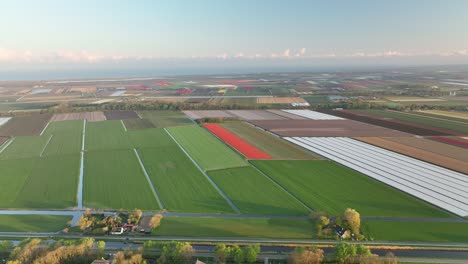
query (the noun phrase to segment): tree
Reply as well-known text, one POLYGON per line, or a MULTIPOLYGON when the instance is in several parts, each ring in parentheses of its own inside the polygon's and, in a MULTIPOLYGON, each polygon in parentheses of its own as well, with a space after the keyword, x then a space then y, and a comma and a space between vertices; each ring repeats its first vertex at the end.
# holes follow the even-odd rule
POLYGON ((340 263, 345 263, 357 255, 357 247, 355 244, 351 244, 343 242, 339 244, 338 244, 335 249, 335 257, 337 262, 340 263))
POLYGON ((248 263, 252 263, 256 262, 258 254, 260 253, 260 246, 256 245, 250 245, 252 246, 247 246, 243 248, 243 254, 246 262, 248 263))
POLYGON ((163 219, 163 215, 159 214, 157 214, 153 216, 150 221, 149 226, 153 229, 157 228, 160 224, 162 219, 163 219))
POLYGON ((343 217, 345 221, 346 221, 350 228, 352 233, 356 235, 359 235, 360 233, 360 215, 356 210, 349 208, 347 208, 344 213, 343 217))
POLYGON ((104 241, 98 241, 96 244, 98 250, 102 252, 104 251, 106 246, 106 242, 104 241))
POLYGON ((324 254, 323 250, 315 248, 310 248, 306 249, 302 248, 296 248, 293 253, 292 252, 288 258, 288 263, 291 264, 320 264, 324 256, 324 254))
POLYGON ((242 250, 239 246, 238 247, 237 245, 230 248, 230 254, 234 262, 239 264, 244 262, 244 254, 242 250))
POLYGON ((384 260, 384 264, 397 264, 398 262, 397 257, 391 252, 389 252, 385 255, 384 260))
POLYGON ((229 248, 225 247, 227 246, 223 244, 217 244, 214 249, 217 260, 217 263, 223 264, 226 263, 228 256, 229 252, 229 248))

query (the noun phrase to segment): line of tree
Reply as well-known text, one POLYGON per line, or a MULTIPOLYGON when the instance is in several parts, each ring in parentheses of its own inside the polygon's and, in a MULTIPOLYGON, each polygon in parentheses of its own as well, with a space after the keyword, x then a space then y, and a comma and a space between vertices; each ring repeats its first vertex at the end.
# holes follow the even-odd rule
POLYGON ((221 244, 216 245, 214 250, 215 252, 217 263, 223 264, 224 263, 256 263, 257 257, 260 252, 260 246, 256 245, 252 245, 248 246, 240 247, 238 245, 228 246, 221 244))

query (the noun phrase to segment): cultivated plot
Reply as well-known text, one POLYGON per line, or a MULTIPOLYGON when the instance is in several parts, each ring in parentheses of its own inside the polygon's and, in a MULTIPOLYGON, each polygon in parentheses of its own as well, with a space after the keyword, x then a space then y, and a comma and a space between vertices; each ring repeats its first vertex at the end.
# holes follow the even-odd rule
MULTIPOLYGON (((186 125, 192 124, 192 121, 185 116, 185 114, 179 111, 141 111, 137 113, 143 118, 141 119, 146 119, 150 121, 155 127, 161 128, 177 126, 186 125)), ((131 129, 131 125, 130 127, 129 129, 131 129)))
POLYGON ((153 194, 144 174, 133 151, 131 150, 114 150, 110 151, 100 151, 96 152, 90 151, 85 154, 84 187, 84 206, 94 208, 130 209, 139 208, 143 210, 152 210, 159 209, 156 199, 153 194))
POLYGON ((51 122, 44 133, 42 137, 52 137, 45 148, 42 156, 58 155, 71 154, 78 154, 81 150, 84 121, 62 121, 60 122, 51 122))
POLYGON ((104 111, 104 114, 107 120, 119 120, 128 119, 139 118, 139 117, 135 111, 119 110, 121 111, 104 111))
POLYGON ((150 129, 138 130, 133 131, 129 131, 126 133, 129 138, 131 145, 135 148, 147 148, 164 147, 177 146, 176 144, 164 129, 158 128, 154 128, 150 129))
POLYGON ((354 208, 364 216, 395 217, 448 217, 448 214, 428 204, 357 172, 331 161, 250 161, 254 165, 264 172, 314 210, 327 212, 332 215, 340 215, 347 208, 354 208))
POLYGON ((34 157, 39 157, 50 138, 50 136, 45 136, 41 137, 35 136, 22 136, 20 137, 16 137, 10 145, 6 147, 0 155, 0 159, 16 159, 34 157))
POLYGON ((85 148, 87 151, 98 150, 123 149, 131 149, 132 145, 128 137, 120 120, 111 120, 113 121, 91 122, 86 124, 86 133, 85 148))
POLYGON ((97 111, 95 112, 86 112, 70 113, 66 113, 54 114, 50 121, 53 122, 59 121, 78 120, 86 120, 89 122, 99 121, 103 121, 107 119, 106 118, 103 112, 97 111))
POLYGON ((64 208, 76 206, 77 202, 76 198, 79 170, 79 154, 73 155, 62 155, 47 157, 43 157, 36 160, 33 168, 17 197, 12 207, 19 208, 64 208))
POLYGON ((468 178, 466 175, 384 149, 349 138, 286 138, 290 141, 367 175, 373 178, 428 202, 455 214, 461 216, 468 216, 468 178))
POLYGON ((253 146, 267 153, 273 157, 273 159, 320 159, 320 156, 305 150, 278 137, 272 135, 262 130, 256 128, 244 122, 228 122, 220 124, 220 125, 238 136, 253 146))
POLYGON ((139 154, 157 192, 165 208, 170 211, 180 212, 203 213, 234 213, 227 202, 217 191, 193 163, 177 145, 171 147, 153 148, 147 148, 139 150, 139 154))
POLYGON ((281 110, 283 111, 292 114, 307 118, 307 119, 318 120, 343 120, 343 118, 318 112, 313 111, 309 110, 281 110))
POLYGON ((240 209, 241 213, 248 214, 279 215, 307 215, 309 211, 299 202, 293 197, 276 185, 270 180, 255 169, 249 166, 247 167, 227 169, 213 171, 207 172, 213 180, 226 194, 236 206, 240 209))
POLYGON ((36 160, 31 158, 27 159, 0 160, 0 208, 13 208, 18 197, 29 176, 32 172, 36 160))
POLYGON ((47 124, 51 117, 51 114, 39 114, 41 115, 36 115, 15 117, 8 121, 7 123, 0 127, 0 136, 28 136, 39 135, 44 128, 47 124))
POLYGON ((236 167, 247 166, 248 164, 242 157, 209 133, 209 132, 198 126, 183 126, 179 127, 174 127, 167 129, 176 140, 190 155, 204 170, 211 170, 236 167))
POLYGON ((43 215, 0 215, 0 232, 57 232, 67 227, 67 222, 73 218, 70 216, 65 216, 43 215))

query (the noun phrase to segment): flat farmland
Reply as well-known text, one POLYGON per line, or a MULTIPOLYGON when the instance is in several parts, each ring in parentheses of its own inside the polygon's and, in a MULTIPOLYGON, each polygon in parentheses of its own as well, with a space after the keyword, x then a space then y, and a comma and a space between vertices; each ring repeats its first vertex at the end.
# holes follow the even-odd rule
POLYGON ((412 136, 409 134, 384 128, 351 120, 255 120, 248 122, 254 125, 282 136, 302 136, 325 137, 364 136, 387 136, 391 137, 408 136, 412 136))
POLYGON ((430 116, 435 117, 442 117, 447 118, 450 120, 459 121, 463 121, 468 122, 468 113, 459 111, 452 111, 434 110, 420 110, 422 111, 417 111, 417 114, 421 114, 430 116))
POLYGON ((63 155, 47 157, 43 157, 36 160, 33 168, 17 197, 12 207, 19 208, 65 208, 77 206, 76 196, 78 184, 79 168, 80 158, 78 154, 73 155, 63 155))
POLYGON ((111 120, 113 121, 92 122, 86 123, 86 130, 85 149, 89 151, 96 150, 124 149, 128 149, 132 148, 131 143, 127 135, 124 130, 121 120, 111 120))
POLYGON ((111 150, 113 151, 86 152, 85 157, 84 184, 83 198, 85 206, 93 208, 131 209, 138 208, 145 210, 153 210, 160 209, 142 170, 134 153, 132 150, 111 150))
POLYGON ((376 240, 395 241, 413 241, 436 242, 464 243, 468 242, 468 236, 464 235, 468 233, 468 223, 457 223, 429 222, 405 221, 394 222, 392 221, 375 221, 369 220, 364 222, 362 227, 370 236, 376 240))
POLYGON ((6 140, 7 142, 9 138, 7 137, 0 137, 0 151, 1 149, 2 144, 6 142, 6 140))
POLYGON ((0 127, 0 136, 28 136, 39 135, 43 129, 47 124, 51 118, 51 114, 41 114, 39 115, 23 116, 15 117, 8 121, 7 123, 0 127))
POLYGON ((248 164, 242 157, 209 133, 209 132, 198 126, 192 125, 194 126, 184 126, 168 128, 168 130, 177 141, 190 155, 204 170, 212 170, 236 167, 247 166, 248 164))
MULTIPOLYGON (((380 147, 422 160, 444 167, 467 174, 468 174, 468 162, 438 154, 431 151, 427 151, 422 149, 416 148, 406 144, 402 143, 395 142, 386 138, 370 137, 366 137, 364 138, 355 138, 358 140, 380 147)), ((468 155, 468 150, 466 150, 466 155, 468 155)), ((434 151, 438 151, 435 148, 434 151)))
POLYGON ((221 123, 220 125, 238 136, 253 146, 267 153, 273 157, 273 159, 319 159, 321 157, 309 151, 303 149, 282 139, 265 132, 250 125, 242 122, 227 122, 225 123, 221 123))
POLYGON ((177 145, 167 133, 164 129, 156 128, 151 129, 137 130, 133 131, 129 131, 126 133, 128 136, 132 146, 139 149, 144 148, 166 147, 177 146, 177 145))
POLYGON ((50 121, 53 122, 59 121, 80 120, 86 120, 89 122, 102 121, 106 120, 104 113, 100 111, 95 111, 97 112, 86 112, 70 113, 66 113, 54 114, 50 121))
POLYGON ((380 110, 360 110, 362 112, 383 117, 396 119, 412 123, 417 124, 444 129, 451 131, 457 131, 460 133, 468 133, 468 122, 461 122, 455 121, 441 117, 439 118, 421 115, 417 113, 396 111, 386 110, 388 111, 380 110))
POLYGON ((272 178, 314 210, 327 212, 332 215, 339 215, 347 208, 354 208, 364 216, 395 217, 450 217, 449 214, 413 197, 372 179, 362 174, 331 161, 250 161, 257 167, 272 178))
POLYGON ((51 122, 44 133, 42 137, 48 137, 53 136, 44 151, 43 156, 59 155, 68 154, 78 154, 81 150, 82 140, 82 136, 84 121, 62 121, 58 122, 51 122))
POLYGON ((315 237, 314 232, 314 225, 309 219, 295 219, 243 218, 213 218, 205 217, 201 218, 179 217, 164 217, 159 227, 153 231, 153 235, 160 236, 202 237, 224 237, 247 238, 262 238, 305 239, 311 239, 315 237))
MULTIPOLYGON (((394 130, 398 130, 404 132, 424 136, 449 135, 457 135, 461 133, 459 132, 445 129, 437 128, 433 126, 422 125, 411 122, 396 119, 388 117, 380 116, 363 111, 339 110, 341 111, 331 110, 322 110, 322 112, 358 121, 383 127, 394 130)), ((377 136, 385 136, 383 135, 374 135, 377 136)))
POLYGON ((16 201, 29 176, 32 172, 36 160, 31 158, 29 159, 22 159, 4 160, 0 160, 0 208, 10 208, 14 207, 16 201))
POLYGON ((176 212, 205 213, 234 213, 227 202, 215 189, 211 184, 186 155, 177 145, 172 147, 152 148, 146 148, 139 151, 140 156, 156 190, 166 209, 176 212))
POLYGON ((249 214, 278 215, 306 215, 310 212, 303 205, 255 169, 250 167, 245 167, 219 170, 207 172, 213 180, 226 194, 239 209, 242 213, 249 214))
POLYGON ((14 138, 13 142, 0 154, 0 159, 14 159, 34 157, 38 157, 42 151, 50 137, 48 136, 39 137, 37 136, 23 136, 14 138))
POLYGON ((225 111, 243 120, 285 120, 286 118, 282 116, 274 114, 274 113, 266 111, 260 110, 229 110, 225 111))
POLYGON ((139 117, 135 111, 132 111, 123 110, 119 111, 104 111, 104 114, 107 120, 117 120, 130 119, 139 118, 139 117))
POLYGON ((144 129, 157 127, 148 119, 144 118, 145 119, 127 119, 123 120, 123 121, 125 125, 128 130, 139 130, 144 129))
POLYGON ((217 124, 204 124, 204 127, 207 129, 221 140, 235 149, 244 156, 249 159, 271 159, 272 157, 268 154, 256 148, 234 134, 230 132, 221 126, 217 124))
POLYGON ((185 114, 179 111, 139 111, 138 113, 142 119, 147 119, 156 127, 161 128, 177 126, 186 125, 192 124, 192 121, 185 116, 185 114))
POLYGON ((40 215, 0 215, 0 232, 57 232, 67 227, 67 222, 73 218, 70 216, 40 215))
POLYGON ((436 141, 448 144, 459 147, 464 148, 468 148, 468 142, 464 141, 465 140, 460 140, 452 138, 444 137, 431 137, 431 139, 436 141))

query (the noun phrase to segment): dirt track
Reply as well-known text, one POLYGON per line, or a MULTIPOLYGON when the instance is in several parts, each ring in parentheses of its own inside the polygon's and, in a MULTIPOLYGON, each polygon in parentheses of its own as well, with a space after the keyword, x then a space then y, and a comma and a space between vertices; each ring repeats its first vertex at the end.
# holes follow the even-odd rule
POLYGON ((388 129, 372 125, 351 120, 256 120, 249 122, 254 125, 270 131, 281 136, 292 137, 296 136, 311 137, 375 137, 379 136, 394 137, 407 137, 412 135, 398 131, 388 129))
POLYGON ((434 164, 457 171, 468 174, 468 162, 453 158, 429 151, 410 146, 401 141, 401 143, 392 141, 387 138, 371 137, 356 137, 355 139, 374 145, 393 151, 409 156, 434 164))

